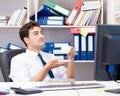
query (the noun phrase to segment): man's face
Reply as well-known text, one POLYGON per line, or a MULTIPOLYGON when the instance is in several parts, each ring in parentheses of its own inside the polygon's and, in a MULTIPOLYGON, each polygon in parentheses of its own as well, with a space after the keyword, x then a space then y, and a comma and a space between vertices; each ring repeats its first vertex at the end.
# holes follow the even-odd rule
POLYGON ((29 30, 29 38, 27 38, 27 43, 28 47, 37 48, 43 48, 44 46, 44 44, 45 42, 43 33, 40 31, 42 31, 40 27, 35 26, 34 28, 33 26, 33 28, 29 30))

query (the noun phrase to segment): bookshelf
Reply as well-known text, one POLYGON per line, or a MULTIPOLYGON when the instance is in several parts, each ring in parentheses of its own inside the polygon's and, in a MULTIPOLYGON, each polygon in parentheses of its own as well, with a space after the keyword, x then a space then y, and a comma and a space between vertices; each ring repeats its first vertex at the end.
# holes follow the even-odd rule
MULTIPOLYGON (((0 4, 0 15, 6 15, 11 16, 12 12, 17 9, 24 7, 26 7, 28 8, 27 17, 27 23, 30 19, 29 18, 31 13, 35 11, 35 15, 36 13, 37 7, 38 7, 43 3, 47 1, 45 0, 12 0, 9 2, 15 2, 8 5, 8 0, 2 0, 0 4)), ((72 46, 73 44, 73 36, 74 35, 70 34, 70 29, 74 27, 75 27, 79 28, 83 26, 70 26, 64 25, 66 26, 41 26, 45 35, 46 39, 46 41, 57 42, 70 42, 72 46)), ((19 37, 19 30, 21 26, 0 26, 0 46, 2 47, 6 47, 9 42, 12 43, 16 44, 20 46, 25 47, 25 46, 22 42, 19 37)), ((79 80, 89 80, 93 79, 94 71, 94 61, 92 60, 78 60, 80 61, 75 61, 76 67, 76 79, 79 80), (78 71, 81 70, 80 72, 78 71), (89 75, 88 73, 89 70, 89 75), (84 77, 83 75, 84 73, 84 77), (84 68, 86 69, 83 69, 84 68)), ((52 1, 57 3, 66 8, 70 10, 72 10, 72 6, 75 2, 77 0, 64 0, 66 1, 60 0, 52 0, 52 1)), ((101 18, 100 21, 102 24, 103 20, 103 14, 101 14, 101 18)), ((86 1, 86 0, 82 0, 82 1, 86 1)), ((87 0, 87 1, 91 1, 89 0, 87 0)), ((97 0, 93 0, 95 1, 97 0)), ((35 18, 37 18, 36 16, 35 18)))

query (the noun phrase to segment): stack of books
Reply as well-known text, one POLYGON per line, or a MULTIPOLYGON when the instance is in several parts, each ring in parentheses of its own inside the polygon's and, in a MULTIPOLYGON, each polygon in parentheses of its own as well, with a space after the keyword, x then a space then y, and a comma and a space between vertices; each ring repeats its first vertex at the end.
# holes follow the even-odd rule
POLYGON ((69 25, 78 26, 93 26, 97 24, 100 14, 100 12, 101 6, 100 1, 88 1, 82 2, 81 0, 77 0, 72 9, 70 12, 69 16, 68 17, 65 22, 65 24, 69 25))
POLYGON ((0 16, 0 26, 6 26, 8 21, 10 18, 9 16, 0 16))
POLYGON ((7 26, 19 26, 24 24, 27 18, 27 8, 25 6, 24 8, 18 9, 13 12, 7 24, 7 26))

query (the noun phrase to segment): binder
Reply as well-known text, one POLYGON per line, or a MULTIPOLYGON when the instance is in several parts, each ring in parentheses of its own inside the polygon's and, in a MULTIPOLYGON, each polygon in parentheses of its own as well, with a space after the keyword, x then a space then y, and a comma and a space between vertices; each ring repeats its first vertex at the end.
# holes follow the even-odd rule
POLYGON ((9 50, 6 48, 0 47, 0 53, 4 53, 2 52, 9 50))
POLYGON ((60 26, 64 25, 64 20, 54 20, 44 19, 44 20, 40 18, 39 17, 38 22, 41 26, 42 25, 55 26, 60 26))
POLYGON ((94 34, 90 35, 88 35, 87 39, 88 37, 87 41, 88 40, 87 42, 88 46, 87 51, 88 49, 87 54, 87 60, 94 60, 94 34))
POLYGON ((54 45, 53 54, 67 54, 70 50, 70 43, 68 42, 58 42, 54 43, 54 45))
POLYGON ((64 22, 65 18, 64 16, 40 16, 39 19, 48 20, 63 20, 64 22))
POLYGON ((87 41, 86 43, 87 39, 86 41, 87 38, 81 35, 81 60, 87 60, 87 41))
MULTIPOLYGON (((42 4, 38 9, 37 14, 38 19, 40 16, 58 16, 59 14, 54 11, 47 6, 48 5, 42 4)), ((30 17, 31 20, 35 20, 35 12, 33 12, 30 17)))
POLYGON ((58 58, 60 60, 67 60, 68 58, 67 59, 67 54, 54 54, 56 58, 58 58))
POLYGON ((70 31, 71 34, 81 34, 82 29, 86 29, 89 34, 95 34, 95 27, 82 27, 78 28, 71 28, 70 31))
POLYGON ((81 7, 83 4, 81 0, 77 0, 73 7, 71 12, 70 13, 70 14, 67 19, 66 18, 65 24, 71 25, 77 16, 81 8, 81 7))
POLYGON ((53 54, 58 55, 63 54, 61 55, 66 54, 67 54, 67 49, 68 51, 67 46, 70 46, 70 42, 46 42, 44 48, 42 49, 44 52, 53 53, 53 54))
POLYGON ((81 40, 80 42, 81 38, 80 40, 80 34, 74 34, 73 37, 73 43, 74 47, 76 50, 75 58, 73 59, 78 60, 82 59, 80 57, 81 54, 80 51, 81 49, 80 48, 80 44, 81 40))
POLYGON ((8 43, 7 48, 8 50, 15 49, 21 49, 22 47, 12 43, 8 43))
POLYGON ((48 1, 44 4, 46 5, 50 8, 56 12, 57 12, 63 15, 64 16, 68 17, 68 16, 70 12, 69 10, 53 2, 49 0, 46 0, 48 1))

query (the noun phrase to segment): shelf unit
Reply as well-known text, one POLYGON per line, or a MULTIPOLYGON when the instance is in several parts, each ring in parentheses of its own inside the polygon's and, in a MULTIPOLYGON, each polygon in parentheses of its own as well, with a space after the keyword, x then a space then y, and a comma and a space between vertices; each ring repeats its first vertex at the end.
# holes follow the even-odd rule
MULTIPOLYGON (((2 0, 0 4, 0 15, 4 15, 11 16, 12 12, 15 10, 19 8, 26 7, 28 8, 27 19, 27 23, 29 20, 30 15, 34 10, 36 15, 36 9, 43 3, 47 1, 45 0, 12 0, 9 2, 15 2, 8 5, 8 0, 2 0), (7 8, 6 6, 7 4, 7 8)), ((43 30, 45 36, 46 41, 53 42, 51 41, 66 42, 70 42, 72 46, 73 44, 73 36, 74 35, 70 34, 70 28, 77 27, 82 27, 80 26, 69 26, 65 25, 67 26, 41 26, 43 30), (62 36, 62 40, 61 38, 62 36)), ((20 46, 25 47, 25 46, 21 40, 20 41, 19 34, 19 30, 21 26, 0 26, 0 47, 6 47, 9 42, 16 44, 20 46)), ((94 69, 94 61, 88 60, 78 60, 80 61, 75 61, 77 71, 76 77, 77 75, 77 80, 89 80, 93 79, 94 69), (82 66, 84 66, 87 68, 83 70, 82 66), (79 70, 81 70, 84 72, 79 72, 79 70), (84 73, 84 77, 83 75, 84 73)), ((76 0, 64 0, 66 1, 60 0, 52 0, 52 1, 57 3, 66 8, 70 10, 72 9, 72 5, 74 4, 76 0)), ((101 22, 100 20, 101 24, 103 20, 103 16, 101 14, 101 22)), ((89 0, 81 0, 84 1, 91 1, 89 0)), ((93 0, 95 1, 97 0, 93 0)), ((91 27, 90 25, 89 27, 91 27)))

